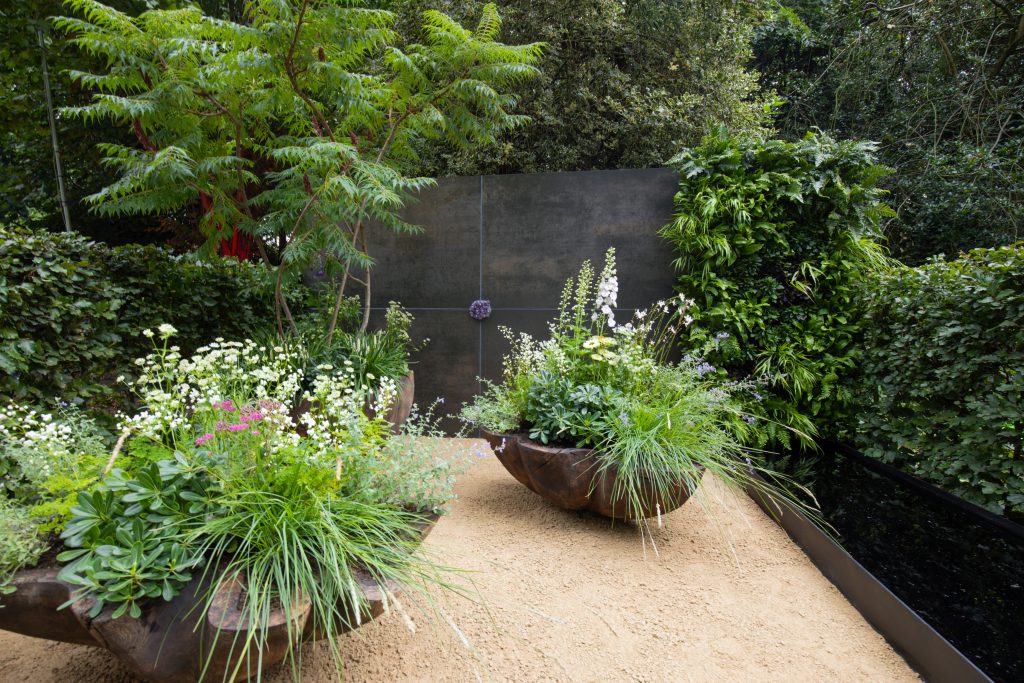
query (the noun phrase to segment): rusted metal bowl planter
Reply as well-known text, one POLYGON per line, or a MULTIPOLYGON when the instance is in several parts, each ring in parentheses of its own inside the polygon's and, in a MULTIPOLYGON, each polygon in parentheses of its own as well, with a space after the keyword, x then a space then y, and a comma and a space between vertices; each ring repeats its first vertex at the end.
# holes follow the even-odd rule
POLYGON ((414 402, 415 382, 414 372, 410 370, 406 376, 398 380, 398 393, 395 401, 390 408, 386 417, 387 421, 391 424, 393 433, 397 434, 408 419, 414 402))
POLYGON ((640 494, 640 515, 635 515, 629 510, 625 498, 615 495, 614 486, 617 469, 613 467, 602 470, 599 466, 597 452, 588 448, 566 448, 547 446, 529 439, 524 433, 496 433, 481 429, 482 433, 501 463, 515 479, 537 494, 559 507, 570 510, 585 510, 615 519, 625 520, 652 517, 672 511, 687 501, 693 491, 682 481, 667 495, 660 495, 650 486, 640 494))
MULTIPOLYGON (((58 579, 59 566, 24 570, 14 577, 15 592, 0 597, 0 629, 43 639, 106 648, 137 677, 156 683, 193 683, 197 681, 245 681, 262 666, 263 672, 283 661, 296 640, 313 641, 324 636, 312 617, 310 603, 295 605, 289 614, 281 607, 268 616, 265 641, 259 652, 240 653, 250 627, 244 611, 244 589, 240 581, 224 582, 210 599, 206 585, 198 576, 170 601, 155 599, 145 606, 139 619, 125 615, 113 620, 110 606, 94 618, 87 616, 93 604, 88 599, 58 610, 70 597, 74 588, 58 579), (209 610, 202 609, 209 598, 209 610), (239 673, 230 677, 237 665, 239 673)), ((358 619, 351 604, 340 607, 348 616, 345 624, 337 624, 336 634, 351 629, 352 625, 362 625, 383 614, 387 602, 383 590, 368 574, 356 571, 357 583, 368 603, 358 619)), ((438 518, 434 515, 418 529, 422 539, 428 535, 438 518)), ((397 584, 387 586, 393 595, 401 590, 397 584)))
MULTIPOLYGON (((391 426, 391 434, 398 434, 408 419, 414 403, 415 383, 414 371, 410 371, 407 375, 398 380, 397 395, 384 418, 391 426)), ((292 411, 292 418, 296 419, 310 409, 310 404, 309 400, 304 400, 292 411)), ((364 412, 371 418, 377 415, 368 405, 364 407, 364 412)), ((300 434, 304 434, 304 428, 300 425, 297 429, 300 434)))

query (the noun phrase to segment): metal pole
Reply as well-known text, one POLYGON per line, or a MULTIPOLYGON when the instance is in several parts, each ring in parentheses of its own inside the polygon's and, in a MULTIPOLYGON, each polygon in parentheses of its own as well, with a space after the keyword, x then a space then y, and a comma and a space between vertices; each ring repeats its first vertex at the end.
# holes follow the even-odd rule
POLYGON ((65 192, 62 162, 58 141, 56 125, 48 74, 43 31, 38 28, 37 35, 42 57, 42 68, 45 96, 53 149, 53 153, 60 203, 66 232, 72 231, 68 204, 65 192))

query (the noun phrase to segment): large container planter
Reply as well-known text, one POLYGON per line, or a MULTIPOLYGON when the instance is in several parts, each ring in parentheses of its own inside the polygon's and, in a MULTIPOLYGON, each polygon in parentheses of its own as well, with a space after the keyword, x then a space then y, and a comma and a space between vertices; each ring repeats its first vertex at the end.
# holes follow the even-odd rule
POLYGON ((652 486, 641 494, 640 514, 634 515, 623 498, 615 495, 614 484, 617 471, 614 467, 602 470, 599 466, 597 452, 588 448, 567 448, 547 446, 530 439, 523 433, 496 433, 481 429, 482 433, 501 463, 513 477, 532 491, 559 507, 570 510, 585 510, 615 519, 623 520, 652 517, 672 511, 687 501, 693 491, 682 481, 666 496, 658 495, 652 486))
POLYGON ((387 420, 391 424, 393 433, 398 434, 409 417, 414 402, 415 382, 414 371, 410 370, 409 373, 398 381, 398 394, 395 401, 388 411, 387 420))
MULTIPOLYGON (((414 402, 415 384, 414 371, 410 370, 408 374, 398 380, 398 391, 395 400, 384 417, 391 426, 391 434, 398 434, 408 419, 414 402)), ((296 418, 310 409, 310 403, 307 399, 298 405, 291 417, 296 418)), ((370 418, 375 417, 375 413, 367 404, 363 410, 370 418)), ((304 428, 299 426, 299 432, 304 434, 304 428)))
MULTIPOLYGON (((243 656, 239 651, 250 627, 241 608, 244 604, 244 590, 240 582, 227 582, 218 588, 206 613, 201 608, 207 598, 207 584, 198 576, 170 601, 153 600, 138 619, 125 616, 113 620, 109 606, 95 618, 88 617, 91 601, 83 600, 64 609, 57 609, 70 598, 73 587, 57 579, 59 566, 22 570, 13 580, 16 591, 0 598, 0 629, 34 637, 108 649, 130 670, 142 679, 156 683, 193 683, 201 679, 211 681, 243 681, 256 672, 258 658, 264 671, 284 660, 294 640, 310 641, 324 637, 312 618, 309 603, 293 606, 290 625, 284 609, 277 609, 269 616, 266 641, 259 652, 251 652, 234 677, 229 676, 243 656)), ((348 624, 365 624, 384 613, 386 599, 380 587, 368 574, 356 572, 359 586, 368 605, 357 620, 352 606, 342 606, 349 614, 348 624)), ((422 538, 429 534, 438 519, 433 515, 419 530, 422 538)), ((393 595, 401 591, 400 586, 394 585, 388 587, 393 595)), ((337 633, 346 628, 339 623, 337 633)))

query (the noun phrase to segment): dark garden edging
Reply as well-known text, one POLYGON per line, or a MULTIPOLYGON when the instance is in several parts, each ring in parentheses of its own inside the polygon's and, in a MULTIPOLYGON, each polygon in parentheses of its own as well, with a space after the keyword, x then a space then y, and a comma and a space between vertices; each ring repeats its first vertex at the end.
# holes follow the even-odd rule
POLYGON ((980 506, 945 491, 922 479, 874 458, 870 457, 847 445, 829 440, 821 440, 821 445, 834 450, 867 468, 875 471, 889 478, 894 479, 929 497, 956 508, 1008 538, 1017 541, 1024 541, 1024 527, 1002 516, 993 513, 980 506))
POLYGON ((767 500, 758 491, 748 490, 748 495, 786 531, 827 579, 833 583, 862 615, 925 679, 934 683, 992 683, 991 679, 831 538, 802 513, 787 504, 767 500))

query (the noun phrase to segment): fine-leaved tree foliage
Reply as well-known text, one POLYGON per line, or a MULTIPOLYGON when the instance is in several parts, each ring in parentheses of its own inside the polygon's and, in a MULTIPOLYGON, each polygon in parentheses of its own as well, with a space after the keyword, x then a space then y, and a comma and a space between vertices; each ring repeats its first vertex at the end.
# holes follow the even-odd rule
POLYGON ((393 15, 355 0, 254 0, 246 5, 243 22, 208 17, 195 7, 148 11, 134 18, 93 0, 65 0, 74 15, 53 20, 83 52, 103 58, 110 67, 101 72, 71 71, 72 80, 96 92, 90 105, 66 109, 64 113, 88 121, 112 120, 133 130, 138 145, 101 144, 105 162, 119 172, 119 179, 87 199, 96 210, 108 214, 160 214, 200 200, 204 210, 200 227, 207 238, 205 249, 211 252, 227 240, 236 256, 251 246, 268 267, 277 268, 278 331, 293 320, 281 285, 316 259, 325 259, 338 271, 338 304, 349 286, 361 286, 364 294, 364 330, 369 318, 371 289, 368 226, 371 222, 402 233, 419 230, 397 215, 406 198, 433 181, 413 174, 424 140, 447 141, 466 146, 490 143, 502 132, 524 124, 525 116, 515 114, 514 86, 535 75, 542 48, 539 43, 511 46, 495 41, 502 22, 493 4, 484 5, 476 30, 468 30, 438 11, 423 13, 423 40, 398 49, 393 15))
POLYGON ((776 13, 774 20, 759 30, 755 40, 756 63, 763 78, 762 85, 776 90, 787 101, 776 122, 783 137, 797 137, 814 125, 838 135, 880 141, 879 159, 896 171, 883 182, 900 217, 884 226, 892 253, 910 264, 942 252, 952 260, 960 250, 1004 245, 1024 238, 1024 3, 989 0, 785 0, 788 9, 776 13))

